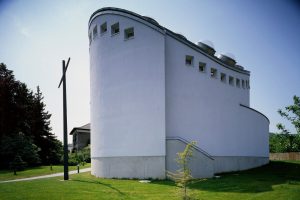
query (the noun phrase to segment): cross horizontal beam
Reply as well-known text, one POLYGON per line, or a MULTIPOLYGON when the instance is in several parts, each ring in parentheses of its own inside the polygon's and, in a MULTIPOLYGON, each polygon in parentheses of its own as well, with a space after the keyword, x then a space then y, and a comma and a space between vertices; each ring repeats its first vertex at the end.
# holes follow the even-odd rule
POLYGON ((70 60, 70 56, 69 58, 63 72, 63 74, 59 84, 58 88, 60 88, 61 84, 63 81, 63 79, 67 70, 70 60))

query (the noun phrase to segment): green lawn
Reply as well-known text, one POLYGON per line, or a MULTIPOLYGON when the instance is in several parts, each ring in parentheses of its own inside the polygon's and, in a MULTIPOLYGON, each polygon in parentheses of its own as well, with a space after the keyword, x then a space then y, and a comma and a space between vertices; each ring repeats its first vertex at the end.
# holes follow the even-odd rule
MULTIPOLYGON (((99 179, 92 176, 88 173, 71 175, 71 180, 67 181, 62 181, 62 177, 20 182, 8 183, 4 183, 0 184, 0 199, 92 199, 162 199, 181 199, 178 192, 178 188, 170 181, 153 181, 150 183, 140 183, 136 180, 99 179)), ((226 174, 222 174, 220 178, 202 180, 190 186, 189 192, 192 199, 215 200, 243 200, 245 199, 250 200, 254 199, 269 200, 267 199, 275 200, 279 199, 286 200, 300 200, 300 162, 281 162, 272 162, 268 165, 260 168, 236 173, 226 174)))
MULTIPOLYGON (((63 166, 59 165, 56 165, 51 168, 53 169, 51 172, 50 167, 51 166, 43 166, 28 168, 26 170, 17 172, 17 175, 13 175, 13 171, 11 170, 0 170, 0 181, 16 179, 25 178, 44 175, 56 173, 63 172, 63 166)), ((83 166, 80 166, 80 169, 90 167, 90 163, 88 163, 83 166)), ((75 170, 78 168, 75 166, 69 166, 69 170, 75 170)))

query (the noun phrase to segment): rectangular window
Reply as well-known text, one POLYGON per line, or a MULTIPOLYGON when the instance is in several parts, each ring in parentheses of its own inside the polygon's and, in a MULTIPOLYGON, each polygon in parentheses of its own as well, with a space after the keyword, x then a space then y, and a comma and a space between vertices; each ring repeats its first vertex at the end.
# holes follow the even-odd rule
POLYGON ((242 80, 242 88, 245 88, 245 82, 246 81, 242 80))
POLYGON ((230 76, 229 77, 229 84, 233 86, 234 84, 234 77, 230 76))
POLYGON ((95 39, 97 35, 97 26, 95 26, 93 30, 93 39, 95 39))
POLYGON ((125 39, 129 39, 134 37, 134 28, 132 27, 130 28, 128 28, 124 30, 124 37, 125 39))
POLYGON ((111 26, 111 35, 114 35, 119 33, 120 31, 119 26, 119 22, 114 24, 111 26))
POLYGON ((240 87, 240 79, 236 78, 236 86, 239 87, 240 87))
POLYGON ((225 83, 226 83, 226 74, 225 73, 221 73, 221 81, 225 83))
POLYGON ((107 23, 106 22, 104 23, 100 26, 100 33, 102 34, 106 32, 107 32, 107 23))
POLYGON ((194 57, 189 55, 186 55, 185 64, 189 66, 193 66, 193 61, 194 57))
POLYGON ((217 69, 213 68, 211 68, 211 77, 213 78, 217 78, 217 69))
POLYGON ((205 73, 206 71, 206 63, 200 62, 199 63, 199 71, 205 73))

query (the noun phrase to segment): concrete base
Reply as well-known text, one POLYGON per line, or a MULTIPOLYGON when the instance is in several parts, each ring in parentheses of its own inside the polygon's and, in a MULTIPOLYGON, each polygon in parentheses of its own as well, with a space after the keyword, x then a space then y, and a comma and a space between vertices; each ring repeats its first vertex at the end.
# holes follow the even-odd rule
POLYGON ((127 178, 132 179, 130 178, 145 179, 149 178, 158 179, 165 179, 165 156, 132 156, 128 157, 96 157, 91 159, 91 174, 97 177, 110 178, 127 178))
MULTIPOLYGON (((91 174, 97 177, 110 178, 129 178, 146 179, 150 178, 155 179, 166 179, 166 171, 174 172, 179 169, 176 161, 177 153, 181 152, 185 149, 187 142, 183 139, 166 139, 166 156, 138 156, 116 157, 95 157, 91 159, 91 174)), ((206 178, 213 177, 215 173, 229 172, 245 170, 261 166, 269 163, 269 157, 258 157, 236 156, 212 156, 197 147, 193 148, 193 155, 189 165, 193 178, 206 178)))
MULTIPOLYGON (((210 156, 206 155, 197 149, 193 147, 193 156, 189 164, 193 178, 206 178, 213 177, 214 175, 214 161, 210 156)), ((185 149, 186 145, 187 144, 178 139, 167 139, 167 146, 166 167, 167 171, 174 172, 179 169, 179 168, 176 162, 177 152, 181 152, 185 149)))
MULTIPOLYGON (((269 157, 259 157, 237 156, 212 156, 201 150, 202 149, 194 148, 192 160, 191 158, 190 162, 190 167, 192 174, 193 178, 208 178, 212 177, 217 173, 238 171, 245 170, 261 166, 269 163, 269 157)), ((178 166, 176 162, 177 153, 182 152, 185 148, 188 142, 181 138, 168 138, 166 145, 167 149, 166 162, 166 170, 169 171, 174 172, 178 170, 178 166)))
POLYGON ((269 157, 257 157, 237 156, 214 156, 214 169, 215 173, 230 172, 234 171, 238 171, 245 170, 261 166, 269 163, 269 157))

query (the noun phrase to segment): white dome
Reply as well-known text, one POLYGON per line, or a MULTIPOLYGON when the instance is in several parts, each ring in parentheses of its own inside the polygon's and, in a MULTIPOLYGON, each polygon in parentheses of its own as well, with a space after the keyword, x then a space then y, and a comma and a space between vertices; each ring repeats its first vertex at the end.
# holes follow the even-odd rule
POLYGON ((230 53, 222 53, 222 55, 224 55, 234 60, 236 60, 236 58, 234 54, 230 53))
POLYGON ((214 49, 215 48, 213 42, 209 40, 204 40, 200 41, 200 42, 214 49))

